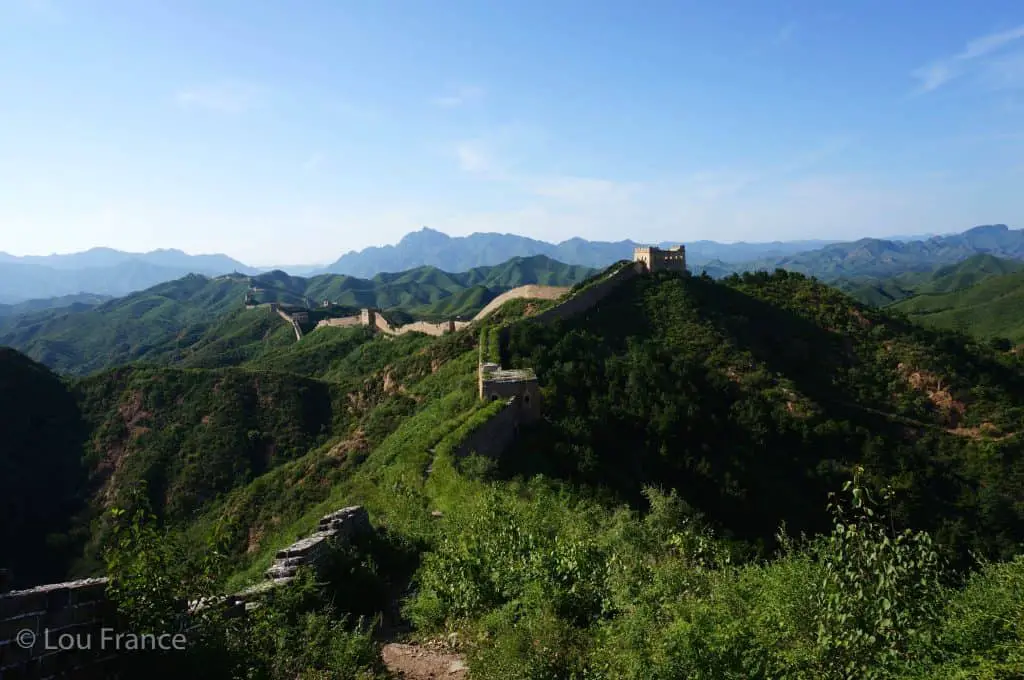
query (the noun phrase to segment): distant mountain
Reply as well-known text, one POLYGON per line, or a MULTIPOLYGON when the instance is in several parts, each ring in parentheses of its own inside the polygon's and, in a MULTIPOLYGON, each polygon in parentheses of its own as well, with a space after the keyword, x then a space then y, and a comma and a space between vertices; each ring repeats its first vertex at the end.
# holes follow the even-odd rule
POLYGON ((820 248, 839 242, 834 240, 817 240, 779 241, 755 243, 740 242, 732 243, 720 243, 713 241, 702 240, 685 243, 688 264, 699 265, 716 262, 731 263, 742 262, 753 259, 773 257, 782 257, 820 248))
POLYGON ((1024 265, 1004 268, 1007 273, 975 274, 977 281, 972 283, 972 272, 950 272, 945 275, 939 274, 917 288, 913 294, 886 307, 906 314, 914 321, 932 327, 956 330, 984 339, 1003 338, 1014 343, 1024 343, 1024 265))
POLYGON ((212 276, 233 272, 255 274, 259 271, 224 255, 190 255, 178 250, 158 250, 147 253, 129 253, 106 248, 95 248, 84 252, 64 255, 14 257, 6 253, 0 253, 0 304, 13 304, 28 300, 86 293, 110 296, 119 296, 193 273, 212 276))
POLYGON ((178 249, 159 249, 144 253, 127 252, 103 247, 97 247, 82 252, 67 254, 56 254, 45 256, 14 256, 0 251, 0 263, 15 263, 40 265, 56 269, 73 270, 111 267, 128 262, 142 262, 163 267, 195 270, 194 274, 210 272, 225 273, 236 271, 243 273, 256 273, 257 270, 223 254, 208 254, 190 255, 178 249))
POLYGON ((464 237, 451 237, 438 231, 425 227, 403 237, 397 245, 390 245, 349 252, 324 269, 324 273, 331 273, 370 278, 380 273, 397 272, 423 266, 432 266, 447 271, 466 271, 477 267, 498 265, 512 257, 525 257, 544 255, 557 261, 592 267, 603 267, 618 260, 632 256, 633 242, 592 242, 577 238, 555 244, 510 234, 477 233, 464 237))
POLYGON ((63 308, 68 308, 72 311, 80 311, 97 305, 110 299, 110 296, 98 295, 87 293, 30 300, 15 304, 0 304, 0 318, 8 318, 50 309, 63 308))
POLYGON ((257 267, 256 270, 260 273, 264 273, 274 271, 283 271, 295 276, 303 276, 314 275, 324 270, 325 264, 314 264, 312 265, 278 265, 257 267))
POLYGON ((973 256, 956 264, 941 266, 930 272, 910 272, 887 278, 861 276, 835 281, 835 285, 863 303, 875 306, 884 306, 917 295, 932 295, 961 290, 977 284, 991 277, 1005 275, 1024 269, 1024 262, 984 254, 973 256))
MULTIPOLYGON (((590 241, 577 237, 556 244, 511 234, 476 233, 463 237, 452 237, 438 231, 425 227, 404 237, 396 244, 349 252, 322 271, 369 278, 383 272, 401 271, 420 266, 434 266, 446 271, 464 271, 475 267, 496 265, 514 256, 526 257, 544 255, 557 261, 592 267, 605 267, 619 260, 632 258, 633 247, 643 244, 630 240, 614 242, 590 241)), ((711 241, 686 242, 688 260, 695 265, 716 259, 728 262, 739 262, 753 258, 779 257, 826 245, 835 241, 808 241, 724 244, 711 241)), ((657 244, 662 246, 677 245, 680 241, 657 244)))
POLYGON ((214 344, 242 359, 260 345, 278 325, 285 329, 283 340, 291 343, 291 329, 265 307, 246 311, 243 304, 250 290, 256 302, 317 307, 325 300, 354 313, 359 307, 375 307, 424 318, 471 316, 500 293, 523 284, 573 285, 596 273, 593 268, 563 264, 543 256, 526 258, 513 258, 495 267, 482 267, 459 273, 445 272, 435 267, 422 267, 394 274, 381 274, 371 279, 332 275, 303 278, 276 271, 250 277, 240 274, 211 278, 193 274, 90 307, 51 309, 0 319, 0 346, 12 346, 51 368, 66 373, 81 374, 134 361, 173 363, 185 360, 194 346, 214 344))
POLYGON ((760 259, 735 265, 726 265, 720 269, 736 271, 772 270, 779 268, 815 276, 825 280, 834 280, 859 276, 893 276, 909 272, 929 272, 937 266, 957 263, 979 254, 988 254, 998 257, 1019 260, 1024 259, 1024 230, 1011 230, 1005 224, 974 227, 962 233, 906 242, 869 238, 861 239, 853 242, 832 244, 819 249, 784 257, 760 259))

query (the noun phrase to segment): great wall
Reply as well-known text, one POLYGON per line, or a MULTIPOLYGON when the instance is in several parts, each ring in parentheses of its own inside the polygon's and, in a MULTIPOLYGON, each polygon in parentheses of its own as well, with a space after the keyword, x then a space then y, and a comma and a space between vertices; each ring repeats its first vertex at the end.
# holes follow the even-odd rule
MULTIPOLYGON (((48 649, 42 644, 48 631, 51 638, 62 634, 95 635, 114 622, 113 606, 106 594, 107 578, 92 578, 0 593, 0 677, 87 679, 111 677, 110 670, 117 658, 98 649, 48 649), (30 635, 35 644, 24 646, 25 635, 30 635)), ((506 369, 490 359, 482 337, 478 365, 478 396, 481 402, 504 402, 495 413, 465 432, 453 449, 456 459, 474 453, 494 458, 500 457, 515 440, 521 427, 539 419, 542 413, 539 380, 532 369, 506 369)), ((277 552, 273 564, 265 571, 265 581, 213 604, 223 608, 224 616, 240 616, 256 605, 261 594, 291 581, 302 566, 320 571, 333 549, 362 533, 374 531, 365 508, 353 505, 322 517, 314 533, 277 552)), ((592 308, 624 282, 653 271, 666 270, 687 273, 683 246, 666 251, 653 248, 636 248, 632 262, 623 263, 602 278, 565 297, 557 305, 524 319, 541 324, 570 318, 592 308)), ((385 333, 424 332, 426 326, 442 328, 432 336, 458 330, 483 319, 509 300, 527 297, 552 298, 554 287, 526 286, 506 292, 476 315, 472 321, 393 327, 372 310, 365 310, 357 317, 346 317, 348 325, 372 326, 385 333)), ((293 324, 298 340, 302 337, 300 321, 274 305, 271 309, 293 324)), ((504 338, 507 325, 498 331, 504 338)))

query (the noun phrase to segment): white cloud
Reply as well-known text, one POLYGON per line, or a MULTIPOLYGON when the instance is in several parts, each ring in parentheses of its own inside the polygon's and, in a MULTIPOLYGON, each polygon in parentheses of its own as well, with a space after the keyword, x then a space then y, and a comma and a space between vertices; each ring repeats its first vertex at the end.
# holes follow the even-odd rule
POLYGON ((962 51, 952 56, 937 60, 912 72, 912 76, 920 81, 916 93, 924 93, 934 90, 977 67, 979 60, 1006 48, 1024 37, 1024 25, 1011 29, 986 35, 969 41, 962 51))
POLYGON ((476 86, 461 86, 446 94, 432 99, 433 104, 442 108, 456 108, 480 102, 484 98, 485 92, 483 88, 476 86))
POLYGON ((244 112, 258 105, 264 101, 267 93, 265 88, 252 84, 231 81, 214 84, 202 85, 181 90, 177 93, 175 98, 179 106, 188 109, 206 110, 221 113, 235 114, 244 112))
POLYGON ((471 173, 483 173, 493 168, 488 152, 484 149, 481 141, 463 141, 456 144, 455 153, 459 166, 463 171, 471 173))

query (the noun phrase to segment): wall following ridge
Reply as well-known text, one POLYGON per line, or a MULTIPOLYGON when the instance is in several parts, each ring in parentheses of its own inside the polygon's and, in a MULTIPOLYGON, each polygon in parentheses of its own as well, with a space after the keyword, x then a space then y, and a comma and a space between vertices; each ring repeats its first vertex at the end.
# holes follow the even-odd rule
POLYGON ((106 578, 99 578, 44 585, 29 589, 0 594, 0 678, 65 678, 86 679, 110 677, 115 657, 112 651, 100 649, 101 629, 113 622, 113 608, 106 596, 106 578), (73 640, 86 639, 94 642, 91 649, 81 649, 82 645, 73 644, 70 649, 61 649, 69 634, 73 640))
MULTIPOLYGON (((132 632, 115 630, 114 605, 106 596, 106 577, 37 586, 31 589, 0 593, 0 680, 66 678, 70 680, 99 680, 117 676, 117 658, 114 642, 103 643, 103 629, 111 634, 132 632), (61 639, 73 639, 74 644, 65 649, 61 639), (79 640, 88 641, 90 649, 84 649, 79 640)), ((291 582, 300 566, 321 569, 334 546, 342 545, 358 534, 372 531, 367 511, 359 505, 338 510, 321 518, 313 534, 278 552, 263 584, 220 600, 225 616, 243 615, 265 590, 291 582)))
POLYGON ((367 511, 362 506, 351 506, 324 516, 319 521, 317 530, 309 536, 276 553, 274 563, 265 573, 266 579, 279 583, 287 582, 293 579, 298 569, 303 566, 320 567, 333 544, 346 543, 359 534, 367 534, 373 532, 367 511))
POLYGON ((297 341, 301 340, 303 336, 301 328, 297 320, 282 310, 277 305, 272 305, 272 309, 283 319, 291 324, 295 332, 297 341))
POLYGON ((470 321, 451 321, 436 323, 420 321, 400 326, 393 326, 380 314, 372 310, 363 310, 361 314, 342 318, 323 319, 317 323, 316 328, 327 327, 348 327, 360 325, 373 327, 385 334, 394 336, 410 332, 418 332, 433 336, 439 336, 462 329, 470 325, 470 321))
POLYGON ((519 397, 513 397, 507 402, 505 407, 474 430, 461 442, 454 448, 453 455, 456 459, 475 453, 483 456, 495 459, 501 456, 516 438, 523 414, 517 401, 519 397))
POLYGON ((643 272, 643 264, 635 263, 631 266, 625 266, 612 274, 602 281, 578 293, 559 304, 527 319, 541 323, 547 323, 572 317, 593 307, 601 300, 608 296, 614 289, 624 282, 637 277, 643 272))

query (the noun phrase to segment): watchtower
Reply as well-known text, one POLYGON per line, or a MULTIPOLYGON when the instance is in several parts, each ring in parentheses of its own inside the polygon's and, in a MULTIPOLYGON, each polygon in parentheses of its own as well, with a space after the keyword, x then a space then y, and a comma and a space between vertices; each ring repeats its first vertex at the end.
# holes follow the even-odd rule
POLYGON ((522 412, 521 422, 531 422, 540 418, 540 391, 536 373, 531 369, 503 369, 496 363, 484 363, 479 365, 479 392, 481 400, 492 401, 516 397, 518 407, 522 412))
POLYGON ((685 246, 678 245, 665 250, 652 246, 639 246, 634 248, 633 261, 640 264, 648 274, 655 271, 671 271, 686 272, 685 246))

